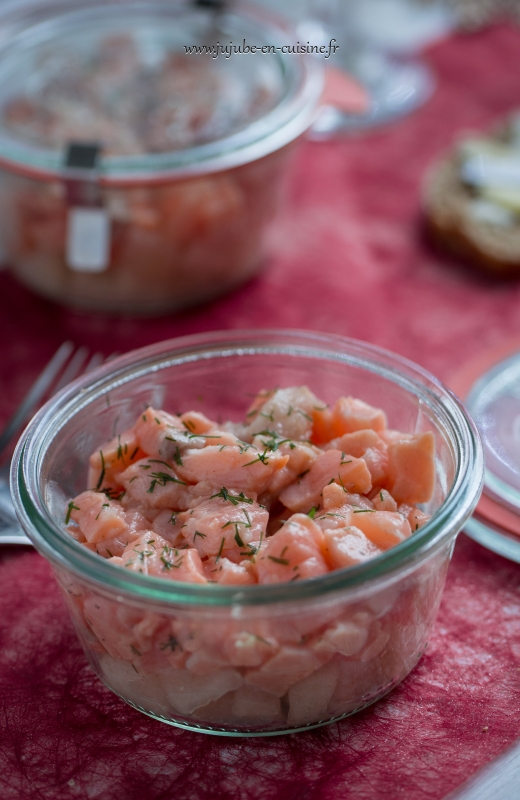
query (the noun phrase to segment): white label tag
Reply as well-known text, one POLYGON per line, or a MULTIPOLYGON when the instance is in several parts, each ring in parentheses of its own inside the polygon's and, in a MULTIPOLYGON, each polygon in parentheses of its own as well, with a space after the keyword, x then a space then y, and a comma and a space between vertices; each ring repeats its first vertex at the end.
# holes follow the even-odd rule
POLYGON ((96 273, 105 271, 109 265, 110 255, 110 220, 105 208, 73 207, 69 209, 67 231, 66 255, 68 267, 75 271, 96 273))

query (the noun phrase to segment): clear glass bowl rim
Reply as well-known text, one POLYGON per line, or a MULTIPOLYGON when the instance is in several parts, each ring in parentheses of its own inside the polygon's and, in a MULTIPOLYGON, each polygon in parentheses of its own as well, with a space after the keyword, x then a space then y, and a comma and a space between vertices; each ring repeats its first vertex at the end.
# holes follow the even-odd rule
MULTIPOLYGON (((517 352, 510 356, 501 360, 481 375, 471 388, 465 400, 468 410, 478 419, 479 403, 488 396, 490 389, 496 391, 495 386, 508 387, 515 384, 520 370, 520 353, 517 352)), ((487 462, 485 467, 484 484, 484 493, 500 504, 518 514, 520 510, 520 490, 516 488, 505 480, 494 473, 487 462)), ((485 431, 481 437, 485 454, 488 447, 489 440, 485 431)))
POLYGON ((322 597, 332 592, 358 589, 370 582, 389 577, 427 556, 459 532, 477 504, 483 484, 483 452, 477 428, 458 398, 429 372, 405 358, 377 346, 341 336, 304 331, 259 329, 226 331, 199 334, 163 341, 118 357, 72 383, 53 398, 36 414, 18 443, 11 465, 11 489, 14 505, 22 526, 41 554, 54 564, 107 591, 141 602, 145 601, 174 606, 227 606, 283 603, 322 597), (358 366, 390 379, 426 398, 443 420, 455 449, 456 466, 453 483, 442 505, 427 523, 411 537, 377 557, 357 566, 331 572, 326 575, 297 583, 241 587, 231 586, 201 586, 136 574, 113 565, 75 542, 52 518, 45 504, 40 485, 40 470, 48 444, 80 409, 111 389, 175 363, 256 353, 328 358, 358 366))
MULTIPOLYGON (((252 162, 281 149, 302 135, 314 121, 324 81, 324 72, 321 64, 317 59, 301 55, 285 55, 285 68, 289 63, 288 59, 298 59, 292 66, 292 81, 298 84, 272 110, 244 128, 228 136, 209 143, 160 154, 146 154, 129 157, 121 156, 104 158, 102 168, 90 177, 103 185, 115 187, 160 183, 226 170, 252 162)), ((84 173, 62 167, 55 151, 32 147, 20 142, 0 139, 0 167, 23 176, 40 180, 73 179, 86 179, 84 173)), ((294 32, 282 19, 272 12, 246 0, 241 0, 227 12, 257 27, 277 41, 283 35, 292 39, 294 32)), ((106 13, 118 6, 116 2, 106 3, 101 0, 90 0, 86 3, 60 1, 47 4, 51 12, 59 11, 67 15, 86 14, 99 6, 106 13)), ((5 18, 10 12, 14 21, 20 28, 15 34, 23 33, 23 15, 29 10, 22 5, 18 7, 10 5, 4 10, 0 9, 0 25, 6 24, 5 18)), ((13 44, 9 39, 0 42, 0 61, 13 44)), ((166 8, 165 0, 156 0, 147 5, 166 8)), ((127 0, 130 6, 144 6, 142 0, 127 0)), ((182 13, 183 7, 178 7, 176 13, 182 13)), ((172 14, 177 4, 172 3, 172 14)))

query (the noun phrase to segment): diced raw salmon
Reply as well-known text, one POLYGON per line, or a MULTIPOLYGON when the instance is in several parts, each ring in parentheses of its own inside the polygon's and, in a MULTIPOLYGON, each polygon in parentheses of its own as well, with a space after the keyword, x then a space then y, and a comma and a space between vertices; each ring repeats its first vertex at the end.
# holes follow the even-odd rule
POLYGON ((274 655, 278 649, 279 645, 276 639, 272 637, 266 638, 248 631, 240 631, 229 636, 223 643, 223 649, 230 664, 239 667, 259 667, 274 655))
POLYGON ((126 530, 122 533, 114 537, 105 539, 96 543, 95 549, 98 554, 108 558, 115 556, 120 556, 129 543, 134 541, 141 533, 149 528, 149 522, 139 511, 133 510, 125 510, 125 520, 127 524, 126 530))
POLYGON ((341 397, 336 402, 333 408, 332 415, 332 423, 334 431, 334 435, 338 437, 344 434, 366 429, 371 429, 377 432, 385 430, 387 423, 385 413, 380 409, 374 408, 363 401, 352 397, 341 397))
POLYGON ((335 690, 329 702, 327 711, 332 717, 351 712, 361 707, 372 699, 381 687, 388 683, 388 678, 383 669, 379 659, 364 663, 357 660, 347 660, 340 656, 334 657, 339 666, 339 675, 335 690))
POLYGON ((237 555, 233 560, 241 561, 250 549, 249 545, 254 541, 262 540, 265 536, 269 515, 265 508, 241 494, 245 501, 241 501, 233 491, 221 490, 218 497, 208 499, 190 511, 178 515, 183 524, 181 530, 185 540, 191 546, 196 548, 202 557, 215 556, 226 556, 231 552, 237 555))
POLYGON ((173 512, 169 509, 160 512, 155 518, 152 525, 152 530, 166 540, 171 547, 176 548, 182 547, 185 543, 182 533, 182 526, 184 521, 179 512, 173 512))
POLYGON ((217 425, 210 420, 202 413, 193 411, 189 411, 180 415, 180 420, 186 429, 187 428, 192 434, 203 434, 208 432, 217 427, 217 425))
POLYGON ((251 447, 245 448, 239 445, 219 446, 209 445, 200 450, 188 450, 183 457, 183 465, 175 468, 180 476, 185 482, 193 484, 202 481, 207 481, 217 488, 223 487, 247 493, 254 492, 258 494, 265 490, 273 475, 287 463, 288 457, 276 452, 263 454, 251 447))
MULTIPOLYGON (((379 511, 385 511, 396 512, 398 509, 397 503, 388 491, 384 489, 378 489, 373 496, 373 504, 375 509, 379 511)), ((407 514, 403 515, 407 517, 407 514)))
POLYGON ((324 449, 336 449, 341 451, 348 455, 351 455, 360 458, 370 448, 377 448, 386 449, 386 444, 376 431, 371 429, 362 429, 351 433, 347 433, 329 442, 324 449))
POLYGON ((373 487, 382 485, 387 481, 388 463, 388 457, 386 448, 368 448, 365 452, 362 457, 366 464, 370 473, 373 487))
POLYGON ((325 486, 322 491, 322 500, 321 505, 324 510, 329 510, 341 507, 345 504, 345 491, 338 483, 332 483, 325 486))
POLYGON ((149 457, 141 460, 132 465, 120 475, 120 479, 128 496, 144 507, 149 507, 159 509, 173 509, 180 508, 179 504, 184 495, 183 491, 187 485, 170 464, 162 459, 149 457))
POLYGON ((204 564, 207 578, 209 582, 218 583, 224 585, 250 585, 256 583, 256 578, 254 566, 250 561, 244 560, 239 563, 235 563, 227 558, 223 557, 219 558, 212 555, 204 564))
POLYGON ((336 436, 333 421, 333 416, 331 408, 325 404, 321 406, 316 406, 312 409, 313 427, 310 439, 315 445, 321 445, 331 441, 336 436))
POLYGON ((352 511, 355 526, 361 530, 369 540, 381 550, 386 550, 407 538, 411 535, 411 529, 408 520, 398 513, 394 513, 385 511, 372 511, 368 510, 358 511, 352 511))
POLYGON ((117 501, 110 500, 102 493, 91 491, 86 491, 76 497, 70 507, 70 518, 79 525, 81 532, 89 544, 96 544, 102 540, 123 537, 128 530, 128 526, 124 510, 117 501))
POLYGON ((151 612, 146 613, 96 595, 87 595, 84 602, 83 611, 84 620, 109 654, 114 658, 130 660, 149 651, 153 648, 156 637, 160 637, 164 629, 164 619, 158 615, 151 612))
POLYGON ((283 646, 280 651, 263 665, 260 669, 248 671, 245 677, 245 683, 257 687, 281 698, 293 684, 309 675, 318 669, 321 665, 320 659, 305 647, 299 647, 283 646))
POLYGON ((301 514, 296 514, 285 523, 280 530, 268 539, 266 545, 256 559, 256 564, 259 583, 276 583, 313 577, 325 574, 328 570, 323 554, 323 535, 321 530, 308 516, 301 514))
POLYGON ((332 660, 308 676, 291 685, 288 692, 289 710, 287 721, 292 727, 301 727, 327 720, 327 707, 336 688, 339 675, 339 666, 336 661, 332 660))
POLYGON ((187 715, 230 692, 240 687, 244 681, 238 671, 232 668, 219 670, 211 675, 197 675, 185 669, 173 670, 161 677, 161 682, 169 702, 181 715, 187 715))
POLYGON ((138 443, 140 447, 147 455, 159 458, 165 456, 162 450, 165 440, 165 436, 172 431, 180 431, 187 434, 190 433, 182 423, 179 417, 171 415, 164 411, 148 407, 137 420, 133 428, 138 443))
POLYGON ((372 616, 367 613, 359 612, 353 615, 352 619, 339 621, 327 628, 314 647, 316 652, 322 651, 340 654, 349 657, 353 656, 360 652, 367 644, 372 616))
POLYGON ((383 651, 390 639, 390 633, 386 626, 383 626, 380 620, 374 620, 370 630, 369 640, 367 644, 363 649, 359 657, 360 661, 365 662, 370 661, 377 656, 383 651))
POLYGON ((306 386, 277 389, 272 395, 266 397, 263 403, 255 402, 247 414, 248 426, 246 430, 246 436, 251 438, 265 430, 272 432, 283 438, 289 438, 296 441, 309 440, 313 429, 313 419, 312 412, 315 406, 324 406, 306 386))
POLYGON ((285 487, 297 480, 299 475, 308 471, 321 452, 318 448, 308 443, 299 442, 264 435, 254 437, 253 444, 262 452, 275 450, 288 457, 286 465, 273 476, 266 490, 272 497, 277 497, 285 487))
POLYGON ((219 652, 218 648, 211 646, 204 646, 189 654, 185 662, 185 668, 198 675, 210 675, 220 669, 230 667, 227 659, 219 652))
POLYGON ((232 709, 232 714, 236 717, 240 718, 243 724, 249 722, 252 724, 259 724, 264 721, 270 723, 283 720, 281 710, 280 699, 274 695, 251 686, 244 686, 237 689, 234 694, 232 709))
POLYGON ((122 484, 119 479, 120 474, 131 464, 145 456, 144 451, 139 446, 134 429, 129 429, 103 445, 90 456, 89 463, 88 485, 91 489, 99 491, 105 488, 112 488, 116 494, 118 489, 122 484))
POLYGON ((127 698, 138 706, 145 707, 152 712, 162 716, 169 716, 172 712, 172 708, 166 697, 164 690, 158 678, 154 675, 138 674, 134 665, 125 661, 112 659, 108 654, 100 658, 100 667, 107 684, 117 693, 127 698))
POLYGON ((397 503, 415 504, 428 502, 432 497, 435 485, 435 442, 433 433, 427 432, 396 440, 388 445, 388 482, 387 487, 397 503))
POLYGON ((330 528, 324 531, 325 549, 326 558, 332 569, 339 569, 360 563, 379 555, 382 551, 358 528, 352 525, 347 527, 334 529, 330 528))
POLYGON ((412 532, 414 532, 423 525, 430 519, 430 516, 419 509, 413 506, 406 504, 401 504, 399 507, 399 512, 408 519, 412 532))
POLYGON ((314 506, 319 506, 323 489, 328 483, 337 482, 347 492, 359 492, 364 494, 370 491, 372 485, 369 471, 364 460, 351 457, 344 457, 339 450, 329 450, 317 457, 306 475, 301 476, 299 480, 282 491, 280 495, 280 501, 287 507, 295 511, 308 511, 314 506))
POLYGON ((198 551, 192 548, 179 550, 171 547, 168 542, 158 534, 148 530, 126 548, 122 556, 123 566, 128 569, 143 574, 158 576, 172 580, 204 584, 207 583, 202 563, 198 551))
POLYGON ((371 476, 372 484, 376 486, 382 484, 387 479, 388 463, 387 446, 383 439, 373 430, 368 429, 346 434, 328 443, 325 449, 337 449, 348 455, 363 458, 367 464, 371 476))

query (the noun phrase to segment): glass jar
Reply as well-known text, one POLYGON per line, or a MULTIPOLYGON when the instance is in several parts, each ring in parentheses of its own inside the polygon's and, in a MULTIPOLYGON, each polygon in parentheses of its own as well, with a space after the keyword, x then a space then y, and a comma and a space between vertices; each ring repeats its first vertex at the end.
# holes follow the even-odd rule
POLYGON ((12 493, 21 523, 39 551, 51 562, 89 662, 106 685, 141 712, 174 725, 221 735, 265 735, 306 729, 331 722, 360 710, 388 692, 409 673, 423 653, 437 611, 455 538, 476 504, 482 485, 483 459, 477 431, 458 400, 431 375, 406 360, 378 348, 341 337, 292 331, 237 332, 196 335, 165 342, 122 356, 70 385, 37 414, 21 439, 12 464, 12 493), (301 582, 250 586, 195 585, 141 575, 111 564, 72 540, 64 525, 68 501, 86 487, 88 456, 103 442, 127 428, 147 404, 168 410, 193 409, 221 419, 239 419, 251 396, 266 386, 266 375, 270 386, 306 385, 327 403, 346 393, 385 407, 390 426, 409 433, 432 431, 436 442, 436 488, 431 502, 423 507, 433 518, 406 540, 368 562, 301 582))
POLYGON ((265 230, 277 210, 283 178, 293 146, 313 121, 324 81, 321 63, 306 56, 280 51, 295 35, 275 17, 249 4, 235 4, 220 13, 185 1, 105 0, 33 0, 18 7, 10 2, 0 13, 0 233, 7 262, 18 279, 47 297, 77 308, 146 315, 166 312, 211 299, 251 277, 263 263, 265 230), (222 46, 265 48, 256 52, 198 54, 185 48, 222 46))

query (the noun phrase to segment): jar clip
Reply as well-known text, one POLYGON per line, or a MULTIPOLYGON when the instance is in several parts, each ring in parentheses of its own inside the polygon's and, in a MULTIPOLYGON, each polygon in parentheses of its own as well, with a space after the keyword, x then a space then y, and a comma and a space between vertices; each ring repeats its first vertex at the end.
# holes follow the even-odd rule
POLYGON ((110 217, 104 205, 99 180, 99 165, 100 145, 93 143, 77 143, 73 142, 68 145, 65 159, 66 175, 65 184, 68 209, 66 244, 66 262, 70 269, 77 272, 99 273, 107 269, 110 259, 110 217))

